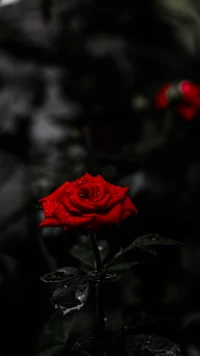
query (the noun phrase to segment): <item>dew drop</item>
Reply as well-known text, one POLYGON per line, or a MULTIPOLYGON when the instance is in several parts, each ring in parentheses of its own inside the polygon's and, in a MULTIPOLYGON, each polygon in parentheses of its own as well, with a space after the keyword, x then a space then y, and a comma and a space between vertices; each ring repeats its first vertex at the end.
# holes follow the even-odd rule
POLYGON ((101 251, 103 250, 103 247, 102 246, 98 246, 98 250, 101 251))
POLYGON ((84 301, 85 297, 84 293, 83 295, 79 296, 77 296, 77 299, 82 303, 84 301))
POLYGON ((105 316, 104 318, 104 322, 107 322, 107 318, 105 316))

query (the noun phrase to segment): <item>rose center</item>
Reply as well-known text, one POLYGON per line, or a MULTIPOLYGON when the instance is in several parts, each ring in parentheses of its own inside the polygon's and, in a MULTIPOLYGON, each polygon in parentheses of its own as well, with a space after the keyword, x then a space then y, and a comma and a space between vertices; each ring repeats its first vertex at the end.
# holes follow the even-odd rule
POLYGON ((81 189, 80 194, 79 194, 82 199, 90 199, 90 193, 88 189, 81 189))

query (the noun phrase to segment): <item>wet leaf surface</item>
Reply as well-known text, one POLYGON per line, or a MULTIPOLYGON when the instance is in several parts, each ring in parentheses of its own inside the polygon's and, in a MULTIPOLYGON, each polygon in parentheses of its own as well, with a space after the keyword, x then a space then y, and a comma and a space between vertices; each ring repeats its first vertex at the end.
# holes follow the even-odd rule
POLYGON ((99 282, 101 281, 103 283, 109 283, 119 281, 121 279, 121 275, 120 274, 112 273, 99 273, 96 271, 92 271, 88 273, 87 276, 88 279, 94 282, 99 282))
POLYGON ((157 234, 147 234, 149 235, 144 235, 137 238, 127 247, 119 252, 114 257, 111 261, 106 264, 106 269, 110 271, 124 271, 138 264, 145 262, 149 258, 156 257, 157 255, 156 247, 171 246, 176 246, 180 244, 179 242, 171 239, 167 239, 162 237, 157 234))
POLYGON ((78 311, 83 307, 87 299, 89 291, 89 281, 84 277, 80 277, 78 278, 73 280, 67 283, 62 287, 55 290, 51 299, 52 304, 57 311, 64 317, 68 315, 70 313, 78 311))
POLYGON ((129 355, 130 356, 180 356, 181 354, 180 345, 177 343, 173 342, 170 340, 157 335, 152 335, 141 334, 137 335, 129 335, 126 339, 126 348, 129 355))
POLYGON ((43 282, 50 283, 58 283, 67 281, 75 278, 81 274, 82 273, 84 273, 79 269, 71 267, 65 267, 58 269, 55 271, 47 274, 40 278, 43 282))
POLYGON ((158 234, 156 234, 152 233, 154 234, 149 234, 141 236, 135 239, 133 243, 135 246, 143 248, 147 247, 160 246, 173 246, 180 245, 180 242, 175 240, 162 237, 158 234))

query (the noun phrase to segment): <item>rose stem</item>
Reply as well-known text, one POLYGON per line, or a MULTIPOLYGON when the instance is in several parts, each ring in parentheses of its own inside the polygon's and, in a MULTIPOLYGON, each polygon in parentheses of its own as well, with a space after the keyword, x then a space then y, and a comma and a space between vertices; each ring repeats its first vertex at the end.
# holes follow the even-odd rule
MULTIPOLYGON (((97 328, 97 337, 99 338, 102 333, 105 329, 105 320, 104 299, 104 286, 103 282, 100 277, 100 279, 96 282, 95 286, 96 292, 96 308, 97 328)), ((95 262, 95 266, 97 273, 103 273, 103 265, 99 251, 97 243, 96 234, 94 233, 90 233, 90 239, 93 251, 95 262)), ((106 356, 106 353, 102 351, 103 352, 99 351, 99 355, 106 356)))

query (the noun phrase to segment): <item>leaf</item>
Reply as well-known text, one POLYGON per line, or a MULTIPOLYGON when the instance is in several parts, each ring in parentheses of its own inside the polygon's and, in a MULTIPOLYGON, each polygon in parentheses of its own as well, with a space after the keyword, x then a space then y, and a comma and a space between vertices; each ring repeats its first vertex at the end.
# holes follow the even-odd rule
POLYGON ((106 264, 106 269, 110 271, 122 271, 132 267, 134 265, 143 262, 144 258, 144 253, 153 256, 157 256, 157 252, 153 248, 160 246, 173 246, 181 244, 174 240, 164 238, 159 236, 159 234, 149 234, 147 235, 141 236, 137 238, 126 248, 118 253, 114 257, 111 261, 106 264))
MULTIPOLYGON (((82 245, 74 245, 69 251, 70 254, 81 262, 87 266, 91 268, 91 267, 94 268, 95 267, 94 262, 94 258, 92 249, 90 244, 89 241, 86 244, 82 245)), ((101 260, 104 261, 108 254, 108 245, 107 241, 103 240, 99 240, 98 242, 97 240, 100 256, 101 256, 101 260)))
MULTIPOLYGON (((69 252, 76 258, 80 261, 87 265, 91 267, 94 267, 94 258, 93 251, 89 240, 88 243, 83 245, 75 245, 69 252)), ((107 241, 103 240, 98 240, 97 242, 100 255, 102 261, 104 261, 107 256, 109 252, 108 248, 108 244, 107 241)))
POLYGON ((79 311, 84 305, 87 299, 89 291, 89 284, 88 280, 84 277, 80 277, 75 280, 70 281, 61 288, 56 289, 53 294, 51 301, 55 309, 64 317, 69 313, 79 311))
POLYGON ((180 245, 180 242, 175 240, 162 237, 158 234, 152 233, 153 234, 149 234, 141 236, 135 239, 133 243, 134 243, 135 246, 142 248, 158 246, 171 246, 180 245))
POLYGON ((88 273, 87 276, 88 279, 94 282, 100 281, 104 283, 108 283, 117 281, 121 279, 121 275, 112 273, 103 273, 95 271, 92 271, 88 273))
POLYGON ((69 253, 78 260, 87 266, 91 268, 91 267, 94 268, 94 262, 92 252, 84 247, 85 246, 75 245, 69 250, 69 253))
POLYGON ((142 262, 136 261, 132 262, 123 262, 112 266, 112 264, 108 269, 108 271, 111 272, 123 272, 127 270, 136 265, 140 264, 142 262))
POLYGON ((129 268, 130 268, 134 265, 136 265, 144 261, 144 254, 148 254, 148 256, 156 256, 156 252, 152 250, 148 249, 143 249, 135 246, 134 241, 133 243, 126 248, 126 249, 122 250, 117 254, 114 257, 114 258, 105 265, 105 269, 108 271, 124 271, 129 268))
POLYGON ((58 346, 54 346, 39 352, 40 353, 35 354, 35 356, 63 356, 64 354, 64 346, 62 345, 56 345, 58 346))
POLYGON ((51 316, 46 324, 45 323, 44 329, 44 333, 53 340, 54 340, 62 344, 65 344, 68 339, 71 329, 73 326, 73 319, 67 320, 69 319, 65 320, 64 319, 59 317, 58 313, 56 313, 54 312, 51 316))
POLYGON ((72 327, 73 327, 74 315, 71 316, 71 318, 67 318, 67 321, 62 318, 54 311, 53 313, 48 319, 45 323, 41 331, 37 345, 38 354, 40 354, 39 351, 41 352, 50 348, 54 348, 54 347, 63 345, 64 346, 68 340, 72 327))
POLYGON ((71 267, 64 267, 59 269, 58 269, 55 271, 47 274, 40 278, 43 282, 50 283, 55 283, 64 282, 75 278, 83 272, 79 269, 71 267))
POLYGON ((180 346, 178 343, 173 342, 170 340, 166 338, 161 337, 158 335, 152 335, 140 334, 138 335, 131 335, 127 336, 126 341, 126 349, 129 355, 130 356, 140 355, 141 356, 179 356, 181 355, 180 346))

